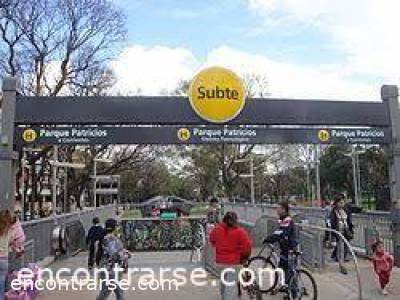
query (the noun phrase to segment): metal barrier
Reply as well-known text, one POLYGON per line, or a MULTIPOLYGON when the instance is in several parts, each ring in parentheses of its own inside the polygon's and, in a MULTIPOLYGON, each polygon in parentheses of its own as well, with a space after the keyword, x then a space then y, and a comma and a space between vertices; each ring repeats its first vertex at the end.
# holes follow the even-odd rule
POLYGON ((357 257, 350 243, 343 235, 343 234, 338 231, 324 227, 314 226, 316 225, 304 224, 295 224, 298 226, 302 228, 317 230, 321 231, 322 232, 330 232, 336 234, 345 244, 349 249, 353 259, 355 267, 357 279, 359 296, 359 300, 363 300, 363 292, 361 279, 360 270, 357 257))
MULTIPOLYGON (((373 229, 378 233, 378 237, 383 240, 386 250, 390 252, 394 251, 392 232, 391 228, 392 222, 390 213, 386 212, 370 212, 363 214, 353 214, 354 233, 354 237, 350 244, 359 251, 365 253, 369 253, 369 249, 372 241, 372 236, 367 234, 371 232, 366 229, 373 229)), ((256 204, 258 205, 225 203, 224 206, 225 211, 233 210, 238 213, 240 219, 244 221, 256 223, 256 220, 261 216, 275 216, 276 205, 256 204)), ((322 208, 310 207, 292 207, 291 210, 293 215, 303 216, 311 224, 323 227, 325 224, 325 212, 322 208)))
MULTIPOLYGON (((291 212, 307 220, 308 224, 296 222, 297 230, 302 252, 302 261, 305 265, 313 267, 324 267, 325 261, 323 247, 323 233, 328 232, 335 233, 344 243, 350 250, 355 266, 359 295, 359 299, 363 300, 363 293, 359 267, 357 257, 353 247, 358 247, 367 252, 370 246, 370 243, 378 237, 384 240, 386 249, 393 249, 393 243, 390 228, 391 222, 389 214, 385 213, 353 214, 353 222, 355 226, 355 239, 351 244, 341 233, 325 227, 323 220, 323 210, 316 208, 293 208, 291 212)), ((276 206, 269 206, 257 205, 248 210, 248 205, 235 205, 229 204, 224 206, 226 211, 231 210, 235 211, 239 213, 245 228, 249 228, 251 223, 242 217, 248 216, 248 211, 254 211, 255 208, 265 213, 253 226, 252 238, 256 237, 256 246, 261 236, 266 236, 270 234, 273 227, 272 222, 277 217, 272 217, 272 212, 276 206)))
POLYGON ((163 251, 186 250, 195 250, 203 247, 205 242, 205 230, 206 218, 202 217, 184 217, 174 220, 164 220, 157 218, 147 218, 121 219, 122 235, 122 241, 127 249, 133 251, 163 251))
MULTIPOLYGON (((297 238, 301 247, 301 251, 305 254, 302 256, 303 264, 310 268, 322 269, 325 265, 324 251, 322 245, 323 235, 319 232, 310 229, 306 229, 296 226, 296 232, 297 238)), ((249 233, 252 239, 255 248, 261 247, 263 239, 273 233, 279 226, 276 217, 266 216, 264 215, 254 223, 242 221, 240 223, 249 233)))
POLYGON ((211 244, 209 242, 209 234, 214 227, 214 225, 210 225, 206 226, 206 242, 203 248, 203 256, 202 254, 203 260, 203 264, 206 270, 211 273, 217 276, 219 276, 219 269, 216 264, 215 251, 211 244))
MULTIPOLYGON (((363 300, 363 293, 359 267, 357 257, 352 247, 349 242, 340 232, 320 226, 309 224, 296 223, 296 229, 298 232, 302 254, 302 263, 308 267, 315 268, 315 267, 319 268, 325 264, 324 255, 322 245, 322 237, 326 231, 337 234, 349 248, 354 261, 357 278, 359 300, 363 300), (321 247, 316 247, 316 245, 321 245, 321 247)), ((260 248, 263 238, 271 234, 277 226, 277 222, 272 217, 266 216, 262 216, 255 224, 248 222, 241 222, 241 226, 248 230, 254 242, 254 248, 260 248)), ((219 269, 215 262, 215 251, 209 243, 207 239, 203 255, 203 262, 206 270, 218 276, 219 269)), ((211 229, 210 227, 207 231, 207 236, 211 229)))
POLYGON ((109 206, 106 206, 84 210, 68 214, 31 221, 25 222, 22 224, 27 240, 28 241, 33 240, 34 242, 32 246, 33 249, 31 261, 36 262, 50 256, 56 256, 56 252, 53 233, 56 227, 69 228, 69 239, 65 241, 65 252, 69 255, 76 251, 83 246, 82 239, 84 239, 88 230, 92 224, 92 220, 96 215, 103 222, 108 218, 116 217, 116 210, 114 205, 109 206))

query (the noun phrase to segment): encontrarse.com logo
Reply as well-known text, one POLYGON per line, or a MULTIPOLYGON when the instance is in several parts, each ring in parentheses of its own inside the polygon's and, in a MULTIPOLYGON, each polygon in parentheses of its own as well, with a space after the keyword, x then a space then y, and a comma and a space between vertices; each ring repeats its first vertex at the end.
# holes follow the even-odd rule
MULTIPOLYGON (((69 290, 73 291, 88 290, 99 290, 106 284, 110 290, 120 289, 124 291, 135 290, 148 290, 177 291, 182 287, 188 284, 199 287, 203 287, 209 285, 216 286, 218 281, 209 279, 208 272, 203 268, 188 269, 182 268, 160 268, 156 270, 149 268, 130 268, 125 270, 117 266, 113 270, 108 270, 103 268, 95 269, 91 272, 87 269, 81 268, 74 270, 67 268, 63 268, 56 271, 46 268, 35 274, 31 269, 21 269, 16 277, 11 283, 11 288, 15 290, 25 289, 29 288, 41 291, 69 290)), ((272 286, 277 278, 284 284, 284 273, 282 269, 260 268, 256 270, 248 268, 242 268, 237 270, 233 268, 226 268, 221 271, 220 279, 223 285, 230 286, 236 284, 235 278, 244 286, 250 286, 256 282, 260 286, 267 285, 272 286)))

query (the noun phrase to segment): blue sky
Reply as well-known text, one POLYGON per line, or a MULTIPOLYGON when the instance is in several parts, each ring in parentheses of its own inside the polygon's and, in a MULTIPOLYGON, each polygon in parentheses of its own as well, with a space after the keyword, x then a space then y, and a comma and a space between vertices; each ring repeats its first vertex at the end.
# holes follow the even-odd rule
POLYGON ((129 93, 139 91, 155 94, 164 91, 172 90, 177 81, 190 78, 201 67, 211 64, 219 64, 231 68, 241 74, 253 73, 268 77, 272 95, 306 98, 366 98, 375 100, 379 95, 379 86, 383 83, 398 83, 400 42, 392 38, 400 27, 400 20, 394 12, 400 10, 400 1, 392 0, 335 0, 142 0, 113 0, 116 4, 122 7, 127 17, 128 38, 124 45, 124 51, 114 64, 117 75, 121 78, 119 88, 129 93))
POLYGON ((246 0, 193 0, 121 0, 120 2, 127 16, 129 42, 148 46, 159 45, 190 48, 197 56, 204 59, 209 51, 221 45, 230 46, 250 53, 261 54, 267 53, 272 56, 290 61, 296 61, 300 60, 305 64, 317 64, 323 62, 337 60, 340 55, 334 48, 329 39, 322 32, 310 26, 303 26, 293 27, 286 31, 278 30, 255 30, 262 27, 262 18, 249 8, 246 0))

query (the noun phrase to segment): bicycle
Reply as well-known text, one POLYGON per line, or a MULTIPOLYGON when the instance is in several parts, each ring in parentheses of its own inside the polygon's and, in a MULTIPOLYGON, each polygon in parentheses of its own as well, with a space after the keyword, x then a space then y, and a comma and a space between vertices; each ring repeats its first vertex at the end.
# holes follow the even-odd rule
MULTIPOLYGON (((289 268, 288 272, 290 277, 287 288, 283 291, 285 294, 285 298, 289 300, 318 300, 318 292, 315 280, 309 271, 301 267, 301 260, 300 260, 302 253, 299 251, 290 251, 288 261, 289 268)), ((266 244, 262 248, 257 255, 249 259, 244 266, 252 270, 269 269, 274 270, 277 268, 280 257, 277 249, 274 245, 266 244), (266 248, 270 248, 270 252, 268 256, 264 256, 262 255, 266 248)), ((262 295, 270 293, 275 294, 281 292, 278 285, 280 277, 278 273, 274 272, 274 277, 271 282, 271 277, 267 278, 270 284, 269 286, 262 278, 256 276, 255 282, 251 285, 247 287, 243 287, 246 290, 250 297, 255 295, 257 299, 262 299, 262 295)), ((250 275, 245 273, 244 276, 244 281, 247 282, 251 280, 250 275)), ((242 294, 242 287, 241 283, 238 287, 240 297, 242 294)))
POLYGON ((291 300, 318 300, 318 291, 316 282, 311 273, 307 270, 301 267, 301 258, 302 252, 295 250, 289 252, 288 262, 289 266, 289 270, 288 271, 290 279, 289 280, 286 294, 287 294, 286 299, 291 300))
MULTIPOLYGON (((263 269, 275 270, 276 268, 279 257, 277 249, 274 245, 265 244, 256 256, 249 258, 243 267, 249 270, 252 270, 254 274, 258 274, 258 270, 265 270, 263 269), (270 248, 270 252, 268 256, 264 256, 262 255, 266 248, 270 248)), ((240 298, 242 295, 242 290, 245 290, 251 299, 257 298, 257 300, 262 299, 262 295, 270 292, 274 290, 278 284, 279 276, 277 273, 274 273, 273 281, 270 286, 266 285, 262 279, 260 282, 260 277, 252 278, 249 272, 244 272, 243 276, 242 281, 247 283, 253 280, 252 284, 243 286, 240 280, 238 283, 238 294, 240 298)))

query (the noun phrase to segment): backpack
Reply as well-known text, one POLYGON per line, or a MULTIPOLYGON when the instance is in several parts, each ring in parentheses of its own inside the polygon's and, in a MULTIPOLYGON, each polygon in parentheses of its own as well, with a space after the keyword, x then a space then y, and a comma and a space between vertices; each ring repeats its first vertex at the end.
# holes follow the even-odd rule
POLYGON ((120 266, 123 264, 124 260, 124 249, 122 243, 119 238, 116 237, 112 235, 106 235, 102 241, 103 253, 102 259, 103 265, 109 269, 113 269, 114 268, 116 264, 120 266))

